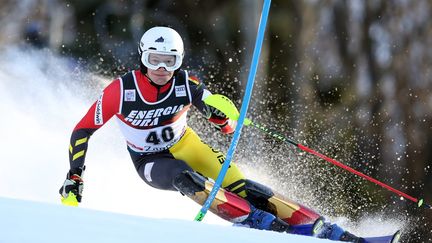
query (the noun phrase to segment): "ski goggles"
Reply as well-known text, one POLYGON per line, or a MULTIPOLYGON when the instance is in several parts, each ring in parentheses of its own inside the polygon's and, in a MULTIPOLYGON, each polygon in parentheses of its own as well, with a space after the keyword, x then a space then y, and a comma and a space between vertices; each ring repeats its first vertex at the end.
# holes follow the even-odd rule
POLYGON ((161 67, 165 68, 168 71, 174 71, 181 67, 182 62, 182 58, 180 55, 176 54, 169 54, 158 52, 147 51, 145 52, 144 52, 141 58, 142 63, 148 68, 153 70, 157 70, 161 67))

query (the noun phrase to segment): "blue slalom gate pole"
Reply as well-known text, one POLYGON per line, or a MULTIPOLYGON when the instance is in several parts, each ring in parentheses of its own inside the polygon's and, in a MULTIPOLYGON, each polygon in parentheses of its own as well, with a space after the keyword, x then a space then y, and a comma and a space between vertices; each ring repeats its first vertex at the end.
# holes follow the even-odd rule
POLYGON ((264 0, 263 7, 259 24, 257 37, 254 49, 252 61, 245 92, 243 99, 238 121, 233 137, 224 162, 218 176, 210 193, 207 199, 203 205, 200 211, 195 218, 195 221, 202 221, 207 212, 211 205, 217 193, 221 186, 232 159, 234 153, 240 137, 242 127, 245 120, 247 111, 252 93, 255 78, 263 41, 266 26, 270 8, 271 0, 264 0))

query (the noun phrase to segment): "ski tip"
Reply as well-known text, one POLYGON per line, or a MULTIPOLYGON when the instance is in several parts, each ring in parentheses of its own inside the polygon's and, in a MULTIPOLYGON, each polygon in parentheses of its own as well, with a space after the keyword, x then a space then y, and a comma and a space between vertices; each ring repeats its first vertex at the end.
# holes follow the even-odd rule
POLYGON ((398 243, 401 237, 401 233, 399 229, 398 231, 395 232, 391 241, 391 243, 398 243))
POLYGON ((366 243, 397 243, 399 242, 401 238, 401 234, 400 230, 397 230, 394 234, 384 235, 385 236, 369 237, 362 237, 363 241, 361 242, 366 243))

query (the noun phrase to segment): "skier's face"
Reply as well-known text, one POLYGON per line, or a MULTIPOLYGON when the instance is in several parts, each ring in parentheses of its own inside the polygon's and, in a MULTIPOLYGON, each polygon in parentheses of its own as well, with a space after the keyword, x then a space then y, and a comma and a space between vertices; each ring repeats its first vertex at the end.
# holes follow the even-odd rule
POLYGON ((156 70, 153 70, 148 68, 147 74, 150 79, 155 83, 158 85, 165 85, 172 77, 174 73, 174 71, 168 71, 163 67, 161 67, 156 70))
MULTIPOLYGON (((147 74, 151 80, 155 83, 159 85, 165 85, 172 77, 174 73, 174 71, 169 71, 164 67, 159 67, 156 69, 152 69, 148 67, 147 68, 147 74)), ((148 60, 149 63, 156 66, 160 64, 164 64, 165 66, 170 67, 174 65, 175 63, 175 59, 176 57, 172 55, 168 55, 150 54, 148 60)))

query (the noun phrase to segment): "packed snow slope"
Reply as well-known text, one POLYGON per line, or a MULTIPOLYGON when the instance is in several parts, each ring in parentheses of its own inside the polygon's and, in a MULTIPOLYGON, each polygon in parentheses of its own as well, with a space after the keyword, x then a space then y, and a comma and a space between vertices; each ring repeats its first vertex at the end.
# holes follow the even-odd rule
POLYGON ((169 242, 185 243, 200 242, 210 243, 231 242, 261 243, 266 242, 278 243, 299 242, 308 243, 335 242, 309 237, 244 228, 201 223, 190 220, 166 219, 159 219, 128 215, 52 204, 4 198, 0 198, 0 227, 1 231, 0 238, 0 243, 19 243, 28 242, 37 243, 78 242, 82 243, 111 242, 121 243, 144 242, 158 243, 169 242))

